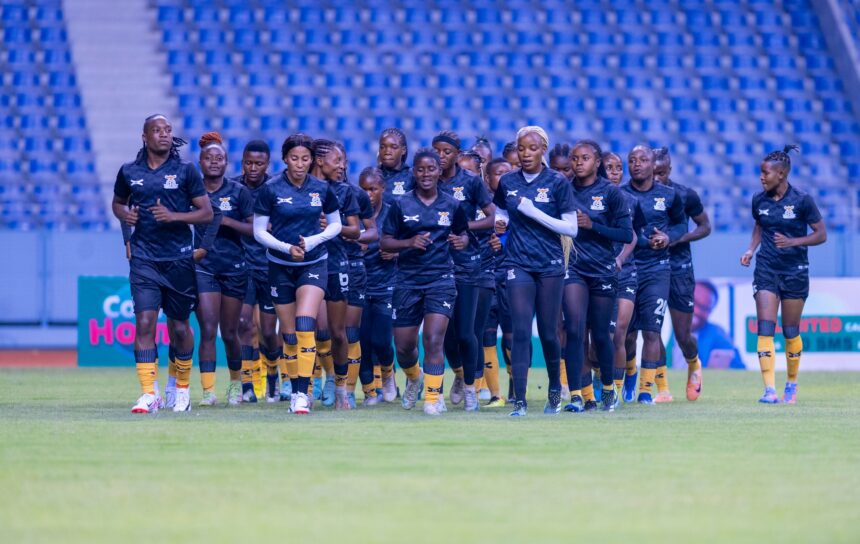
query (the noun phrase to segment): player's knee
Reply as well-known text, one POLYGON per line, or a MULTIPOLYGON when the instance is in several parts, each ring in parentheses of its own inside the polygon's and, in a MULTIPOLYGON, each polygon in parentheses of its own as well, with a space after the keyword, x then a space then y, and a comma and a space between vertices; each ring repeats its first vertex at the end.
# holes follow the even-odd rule
POLYGON ((800 335, 799 326, 797 325, 783 325, 783 334, 786 339, 790 339, 795 338, 800 335))
POLYGON ((338 345, 345 345, 348 343, 347 339, 347 335, 345 329, 331 329, 330 332, 331 339, 333 344, 338 345))
POLYGON ((146 337, 153 336, 155 333, 157 322, 157 314, 152 315, 146 314, 139 314, 136 319, 136 328, 137 334, 146 337))
POLYGON ((771 320, 758 320, 758 336, 774 336, 776 328, 776 323, 771 320))
POLYGON ((660 332, 656 331, 643 331, 643 342, 649 344, 661 342, 660 332))
MULTIPOLYGON (((193 334, 188 321, 174 321, 173 323, 172 332, 173 336, 179 344, 187 341, 191 336, 193 334)), ((201 337, 203 334, 203 329, 201 326, 201 337)))

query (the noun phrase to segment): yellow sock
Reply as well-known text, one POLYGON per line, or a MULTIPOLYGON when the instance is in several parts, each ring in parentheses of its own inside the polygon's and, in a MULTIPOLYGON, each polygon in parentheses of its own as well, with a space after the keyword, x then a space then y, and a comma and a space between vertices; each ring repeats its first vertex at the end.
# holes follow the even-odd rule
POLYGON ((775 389, 775 353, 774 338, 771 336, 758 336, 757 343, 757 349, 764 386, 775 389))
POLYGON ((420 365, 416 364, 408 368, 402 370, 409 380, 417 380, 420 376, 420 365))
POLYGON ((190 376, 193 362, 192 359, 192 353, 188 352, 187 358, 182 358, 178 352, 176 355, 176 386, 179 388, 188 388, 190 384, 190 376))
POLYGON ((213 370, 213 372, 201 372, 200 374, 201 384, 203 391, 210 391, 214 390, 216 382, 216 374, 213 370))
POLYGON ((382 389, 382 367, 379 363, 373 366, 374 378, 373 385, 374 389, 382 389))
POLYGON ((316 356, 316 345, 313 331, 296 331, 297 341, 297 377, 304 378, 309 378, 312 376, 314 363, 316 356))
POLYGON ((298 344, 290 344, 284 343, 284 358, 280 360, 283 361, 283 366, 281 369, 281 375, 283 381, 284 375, 286 372, 286 380, 294 379, 298 377, 298 344))
POLYGON ((322 367, 318 351, 317 354, 314 365, 313 374, 314 379, 322 378, 322 367))
POLYGON ((143 393, 154 394, 154 385, 157 375, 157 363, 152 362, 150 363, 137 363, 136 368, 142 392, 143 393))
POLYGON ((576 389, 578 390, 571 390, 571 396, 572 398, 576 396, 583 397, 583 391, 580 389, 576 389))
POLYGON ((442 389, 444 375, 431 375, 425 374, 425 403, 434 403, 437 401, 442 389))
MULTIPOLYGON (((281 369, 281 367, 285 367, 286 363, 284 358, 280 357, 274 360, 270 360, 265 354, 261 356, 263 366, 267 369, 265 375, 277 375, 281 369)), ((285 379, 289 380, 288 375, 285 379)))
POLYGON ((669 392, 669 387, 667 373, 667 366, 664 364, 657 367, 655 374, 655 382, 657 386, 658 392, 669 392))
POLYGON ((243 359, 242 363, 241 378, 242 383, 253 383, 253 370, 256 365, 256 361, 243 359))
POLYGON ((639 379, 639 393, 651 393, 656 377, 657 368, 647 368, 643 362, 639 379))
POLYGON ((483 348, 484 356, 484 376, 487 386, 490 391, 491 397, 500 397, 499 378, 499 368, 498 355, 495 346, 488 346, 483 348))
POLYGON ((362 384, 362 388, 365 398, 372 398, 377 396, 376 388, 372 382, 369 384, 362 384))
MULTIPOLYGON (((268 372, 268 368, 259 351, 258 350, 252 363, 251 374, 253 387, 255 394, 258 398, 262 398, 265 392, 265 373, 263 370, 265 366, 267 372, 268 372)), ((274 362, 276 369, 277 367, 277 361, 274 362)))
POLYGON ((482 375, 480 378, 476 378, 474 382, 475 390, 479 392, 483 389, 487 388, 486 387, 485 383, 485 379, 482 375))
POLYGON ((793 338, 786 338, 786 347, 785 347, 787 366, 787 382, 797 383, 799 368, 801 356, 802 355, 803 343, 800 335, 793 338))
POLYGON ((332 351, 332 342, 330 338, 328 339, 318 340, 316 341, 317 349, 317 357, 319 364, 327 377, 334 377, 334 371, 332 351))
POLYGON ((631 376, 637 373, 637 360, 635 356, 631 359, 627 360, 626 365, 626 375, 631 376))
POLYGON ((566 362, 563 357, 560 361, 560 382, 562 387, 565 388, 569 387, 568 376, 567 378, 566 362))
POLYGON ((694 357, 690 358, 685 357, 688 367, 688 375, 696 371, 701 370, 702 366, 701 367, 701 362, 697 353, 694 357))
POLYGON ((357 341, 348 343, 347 357, 348 359, 348 369, 346 385, 348 392, 354 392, 358 381, 361 361, 361 351, 360 342, 357 341))
POLYGON ((584 401, 594 401, 595 399, 593 388, 593 385, 590 383, 581 388, 581 395, 584 401))

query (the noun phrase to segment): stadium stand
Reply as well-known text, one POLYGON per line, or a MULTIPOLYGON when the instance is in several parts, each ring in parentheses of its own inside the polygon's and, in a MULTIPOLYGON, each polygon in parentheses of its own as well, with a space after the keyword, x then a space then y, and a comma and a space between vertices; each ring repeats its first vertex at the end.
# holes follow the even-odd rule
POLYGON ((5 0, 0 8, 0 72, 2 76, 0 107, 4 113, 0 127, 0 228, 27 230, 38 228, 103 230, 109 227, 98 182, 94 174, 94 161, 63 20, 62 4, 59 0, 32 2, 5 0))
MULTIPOLYGON (((831 59, 813 6, 806 0, 649 0, 584 0, 571 9, 569 2, 512 0, 466 8, 454 1, 370 0, 361 3, 303 0, 285 5, 275 0, 150 0, 180 115, 176 132, 188 137, 196 154, 196 136, 207 130, 223 130, 237 172, 241 147, 249 138, 263 137, 276 149, 285 135, 296 130, 343 139, 349 151, 352 175, 375 160, 376 136, 386 126, 402 126, 410 136, 413 149, 446 127, 458 131, 465 140, 482 133, 492 138, 498 152, 521 124, 545 124, 555 142, 590 137, 621 153, 643 140, 672 148, 676 178, 701 188, 719 231, 749 230, 748 197, 758 189, 758 162, 767 151, 797 142, 803 151, 795 158, 794 182, 814 193, 832 229, 854 228, 860 166, 860 125, 831 59)), ((3 3, 0 63, 4 74, 1 107, 9 111, 0 130, 0 169, 3 227, 105 228, 106 214, 95 178, 86 121, 67 44, 60 1, 12 1, 3 3)), ((856 0, 841 0, 840 6, 858 36, 860 9, 856 0)))

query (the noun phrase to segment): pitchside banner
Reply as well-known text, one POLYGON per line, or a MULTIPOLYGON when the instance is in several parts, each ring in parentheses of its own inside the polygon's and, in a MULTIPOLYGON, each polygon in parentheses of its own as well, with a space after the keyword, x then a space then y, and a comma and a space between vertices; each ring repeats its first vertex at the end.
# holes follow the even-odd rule
MULTIPOLYGON (((135 321, 128 277, 108 277, 80 276, 78 282, 78 366, 134 366, 134 357, 135 321)), ((166 366, 167 358, 168 335, 165 315, 160 312, 157 325, 156 340, 161 364, 166 366)), ((216 343, 218 361, 222 364, 227 364, 220 339, 216 343)), ((191 323, 195 333, 196 344, 199 345, 199 328, 195 317, 192 313, 191 323)), ((197 352, 195 347, 195 362, 197 352)))
MULTIPOLYGON (((759 369, 756 346, 757 338, 757 321, 751 281, 747 279, 725 278, 699 279, 696 285, 693 330, 699 341, 701 358, 707 367, 759 369)), ((811 278, 809 297, 806 302, 800 326, 803 348, 801 370, 860 370, 860 278, 811 278)), ((666 319, 664 334, 671 345, 672 367, 685 368, 685 362, 672 338, 670 319, 666 319)), ((779 320, 775 339, 777 353, 776 364, 778 369, 785 369, 784 338, 779 320)))

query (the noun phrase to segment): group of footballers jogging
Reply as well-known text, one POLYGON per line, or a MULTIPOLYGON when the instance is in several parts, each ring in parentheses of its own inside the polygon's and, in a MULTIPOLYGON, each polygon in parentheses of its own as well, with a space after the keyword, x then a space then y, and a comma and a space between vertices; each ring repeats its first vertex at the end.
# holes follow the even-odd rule
MULTIPOLYGON (((356 408, 355 388, 360 381, 365 407, 399 399, 405 409, 413 409, 423 395, 423 412, 435 416, 447 411, 442 385, 446 359, 455 375, 448 399, 470 411, 513 403, 512 416, 524 416, 535 319, 549 382, 544 414, 614 409, 623 401, 644 404, 672 401, 666 374, 666 354, 660 333, 667 308, 688 369, 686 399, 696 401, 702 391, 702 367, 691 331, 694 281, 690 243, 710 234, 709 218, 696 191, 672 180, 669 150, 638 144, 627 155, 629 181, 623 184, 623 160, 589 139, 551 147, 546 132, 538 126, 522 127, 497 159, 483 137, 466 150, 457 134, 444 130, 410 157, 406 135, 394 127, 379 135, 378 165, 362 169, 357 186, 347 181, 347 151, 339 142, 295 134, 284 139, 280 156, 286 168, 270 176, 271 152, 265 141, 253 140, 244 147, 241 176, 226 178, 228 155, 219 133, 207 133, 200 138, 199 168, 181 159, 169 119, 156 114, 144 120, 143 145, 135 160, 120 167, 114 190, 113 213, 122 222, 136 319, 135 360, 142 393, 131 412, 148 414, 166 407, 179 412, 189 410, 194 337, 188 318, 195 311, 199 324, 200 405, 215 406, 216 337, 220 330, 230 375, 226 404, 289 401, 291 413, 308 414, 315 401, 342 411, 356 408), (169 377, 161 397, 155 333, 159 310, 166 314, 169 336, 169 377), (510 377, 507 396, 499 390, 498 329, 502 332, 502 354, 510 377), (406 376, 402 396, 395 379, 394 360, 406 376), (641 364, 637 364, 636 349, 639 332, 643 341, 641 364), (419 328, 424 357, 419 366, 419 328)), ((765 156, 761 164, 762 191, 752 199, 753 236, 740 264, 749 266, 758 249, 753 282, 758 318, 758 352, 765 389, 760 403, 795 403, 801 351, 800 318, 809 287, 807 247, 825 242, 825 226, 812 198, 788 183, 791 166, 788 147, 765 156), (782 400, 776 393, 774 336, 780 309, 788 372, 782 400)))

